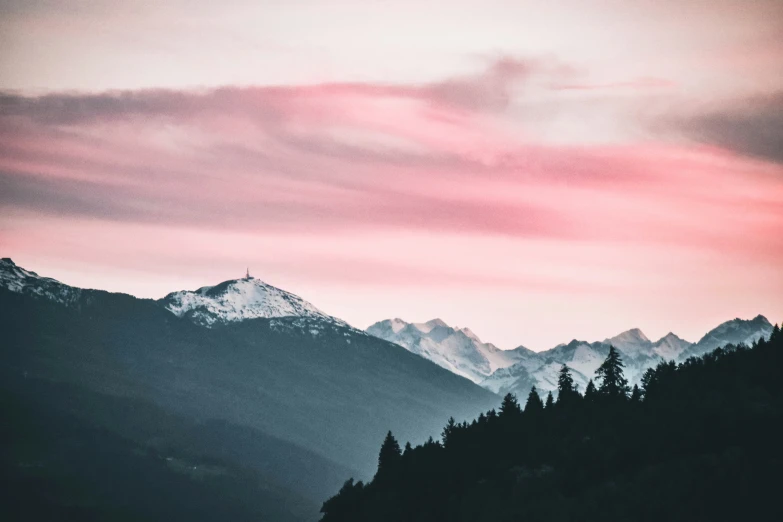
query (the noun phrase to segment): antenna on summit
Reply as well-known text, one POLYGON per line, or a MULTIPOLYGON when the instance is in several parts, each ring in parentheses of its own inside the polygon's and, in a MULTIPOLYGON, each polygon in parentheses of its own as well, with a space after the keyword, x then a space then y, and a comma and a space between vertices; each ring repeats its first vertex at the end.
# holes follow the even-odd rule
POLYGON ((246 275, 246 279, 251 279, 251 276, 249 272, 249 267, 247 267, 246 275))

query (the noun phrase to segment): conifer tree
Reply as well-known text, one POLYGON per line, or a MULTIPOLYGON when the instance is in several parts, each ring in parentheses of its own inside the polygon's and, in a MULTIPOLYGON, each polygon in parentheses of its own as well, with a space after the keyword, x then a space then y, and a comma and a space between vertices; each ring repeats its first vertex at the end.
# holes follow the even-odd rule
POLYGON ((570 369, 567 365, 563 364, 559 371, 558 382, 558 403, 568 403, 578 395, 570 369))
POLYGON ((538 413, 544 409, 544 404, 542 400, 539 395, 535 386, 533 386, 528 396, 527 402, 525 408, 525 413, 538 413))
POLYGON ((510 415, 516 415, 521 413, 521 409, 519 405, 515 395, 511 393, 507 393, 504 397, 499 410, 499 415, 502 417, 506 417, 510 415))
POLYGON ((547 396, 546 402, 545 403, 545 407, 546 409, 550 409, 553 407, 554 403, 554 399, 552 394, 550 390, 547 396))
POLYGON ((595 400, 596 394, 597 396, 597 391, 594 384, 592 379, 590 379, 586 388, 585 393, 585 399, 591 401, 595 400))
POLYGON ((634 384, 631 395, 631 401, 634 402, 641 402, 642 395, 638 385, 634 384))
POLYGON ((609 353, 606 359, 596 371, 596 376, 601 379, 601 384, 599 390, 599 394, 608 397, 627 397, 629 391, 628 382, 625 378, 623 372, 624 365, 618 351, 611 345, 609 353))
POLYGON ((450 417, 446 425, 443 430, 441 435, 442 441, 444 446, 448 446, 450 441, 452 440, 452 437, 458 426, 457 425, 454 418, 450 417))
POLYGON ((401 450, 399 444, 393 435, 389 430, 382 444, 379 454, 377 476, 383 476, 388 474, 390 470, 394 469, 399 461, 401 456, 401 450))
POLYGON ((646 395, 652 386, 654 386, 654 382, 656 378, 656 371, 652 368, 648 368, 642 376, 641 380, 642 388, 646 395))

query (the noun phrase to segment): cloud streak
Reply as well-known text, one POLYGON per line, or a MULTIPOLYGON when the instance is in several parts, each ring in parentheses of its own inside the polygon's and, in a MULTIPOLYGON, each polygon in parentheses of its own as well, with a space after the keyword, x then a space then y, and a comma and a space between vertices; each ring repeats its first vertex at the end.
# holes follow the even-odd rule
MULTIPOLYGON (((649 91, 678 91, 676 85, 644 79, 615 83, 590 83, 575 69, 555 61, 500 58, 478 72, 422 83, 333 83, 182 90, 160 89, 98 93, 0 94, 0 242, 23 257, 132 268, 156 263, 160 270, 187 271, 189 287, 200 284, 212 265, 255 263, 271 275, 271 281, 296 291, 303 281, 327 295, 326 310, 346 292, 382 291, 390 303, 406 307, 423 296, 401 293, 403 288, 423 287, 445 297, 437 305, 448 308, 459 297, 448 293, 456 287, 503 294, 505 318, 514 315, 513 301, 534 314, 531 295, 551 312, 574 299, 588 317, 622 313, 618 302, 632 301, 640 294, 664 288, 680 299, 706 303, 720 288, 735 297, 745 288, 762 289, 783 254, 783 169, 775 152, 778 96, 697 112, 656 114, 658 128, 634 113, 649 91), (564 138, 597 106, 596 93, 632 125, 648 133, 645 140, 564 138)), ((348 318, 360 324, 400 312, 380 307, 365 310, 359 305, 346 308, 348 318)))

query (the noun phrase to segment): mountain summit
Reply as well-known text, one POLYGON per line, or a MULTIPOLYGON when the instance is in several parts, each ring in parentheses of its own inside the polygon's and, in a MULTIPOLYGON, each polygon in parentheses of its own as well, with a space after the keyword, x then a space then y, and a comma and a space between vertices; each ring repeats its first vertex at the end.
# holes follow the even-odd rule
POLYGON ((298 296, 265 283, 258 279, 249 276, 244 278, 226 281, 214 286, 206 286, 193 291, 180 291, 171 293, 159 301, 165 308, 179 317, 186 317, 199 324, 206 326, 224 323, 236 322, 248 319, 265 318, 299 317, 322 320, 346 326, 345 322, 323 312, 310 303, 298 296))
POLYGON ((543 392, 556 390, 559 371, 563 364, 570 366, 575 383, 583 390, 607 355, 611 345, 622 354, 626 376, 632 384, 638 382, 644 371, 664 360, 680 362, 691 356, 697 356, 723 345, 744 343, 748 345, 762 337, 768 337, 772 331, 772 325, 764 316, 760 315, 751 320, 736 319, 723 323, 709 332, 696 344, 686 341, 671 332, 654 343, 637 327, 597 342, 573 340, 542 352, 533 352, 521 346, 513 350, 504 351, 492 344, 482 342, 470 329, 451 327, 438 318, 424 323, 408 323, 398 318, 375 323, 365 331, 369 334, 400 345, 411 352, 421 356, 498 394, 512 392, 521 397, 525 397, 533 385, 543 392))
POLYGON ((67 305, 77 299, 81 293, 81 289, 74 288, 63 284, 56 280, 51 278, 40 276, 35 272, 27 270, 17 265, 9 258, 1 258, 0 263, 0 287, 15 293, 23 294, 45 299, 67 305))
POLYGON ((433 319, 424 323, 408 323, 398 318, 377 322, 365 330, 369 334, 400 345, 412 352, 434 362, 440 366, 477 383, 482 381, 497 369, 509 366, 526 358, 531 352, 523 347, 512 350, 504 351, 492 344, 482 342, 479 337, 468 328, 451 327, 441 319, 433 319))

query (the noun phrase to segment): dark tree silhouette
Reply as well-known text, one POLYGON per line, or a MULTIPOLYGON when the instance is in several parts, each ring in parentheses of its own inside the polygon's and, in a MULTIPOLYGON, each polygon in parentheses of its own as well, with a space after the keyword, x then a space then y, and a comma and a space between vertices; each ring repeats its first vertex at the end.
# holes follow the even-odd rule
POLYGON ((532 414, 536 414, 544 410, 544 404, 535 386, 532 387, 527 400, 525 407, 525 413, 532 414))
POLYGON ((521 409, 519 405, 515 395, 511 393, 507 393, 504 397, 502 401, 501 405, 499 409, 499 414, 504 417, 513 416, 521 413, 521 409))
POLYGON ((401 457, 401 450, 398 442, 393 435, 391 431, 389 431, 386 436, 381 447, 378 459, 378 468, 376 477, 382 477, 392 472, 397 466, 401 457))
POLYGON ((558 404, 567 404, 577 399, 579 395, 573 380, 570 369, 567 365, 563 364, 559 371, 558 382, 558 404))
POLYGON ((586 387, 585 392, 585 399, 589 401, 594 401, 598 393, 592 379, 590 379, 586 387))
POLYGON ((441 434, 442 442, 444 446, 448 447, 451 439, 454 433, 458 428, 458 427, 454 418, 450 417, 448 421, 441 434))
MULTIPOLYGON (((325 503, 323 522, 484 522, 560 522, 582 520, 657 522, 663 520, 696 522, 722 520, 779 520, 779 471, 783 466, 779 443, 783 436, 783 337, 778 326, 768 340, 755 341, 752 348, 731 345, 681 363, 663 362, 644 373, 641 385, 634 386, 630 400, 607 400, 608 396, 626 397, 627 387, 619 358, 612 349, 600 372, 602 392, 590 380, 584 398, 567 407, 552 405, 548 394, 545 408, 536 389, 531 389, 523 415, 513 394, 505 397, 498 416, 493 409, 471 423, 450 420, 444 429, 444 445, 431 439, 401 455, 391 434, 387 436, 379 463, 379 472, 369 485, 347 483, 340 493, 325 503)), ((559 387, 559 393, 570 388, 567 377, 559 387)))
POLYGON ((626 398, 629 392, 628 382, 625 378, 623 372, 624 365, 618 351, 611 345, 606 359, 596 371, 596 377, 601 379, 601 384, 598 390, 599 394, 606 397, 617 398, 626 398))
POLYGON ((545 403, 545 408, 548 409, 552 408, 554 404, 554 399, 551 391, 550 391, 547 396, 545 403))

